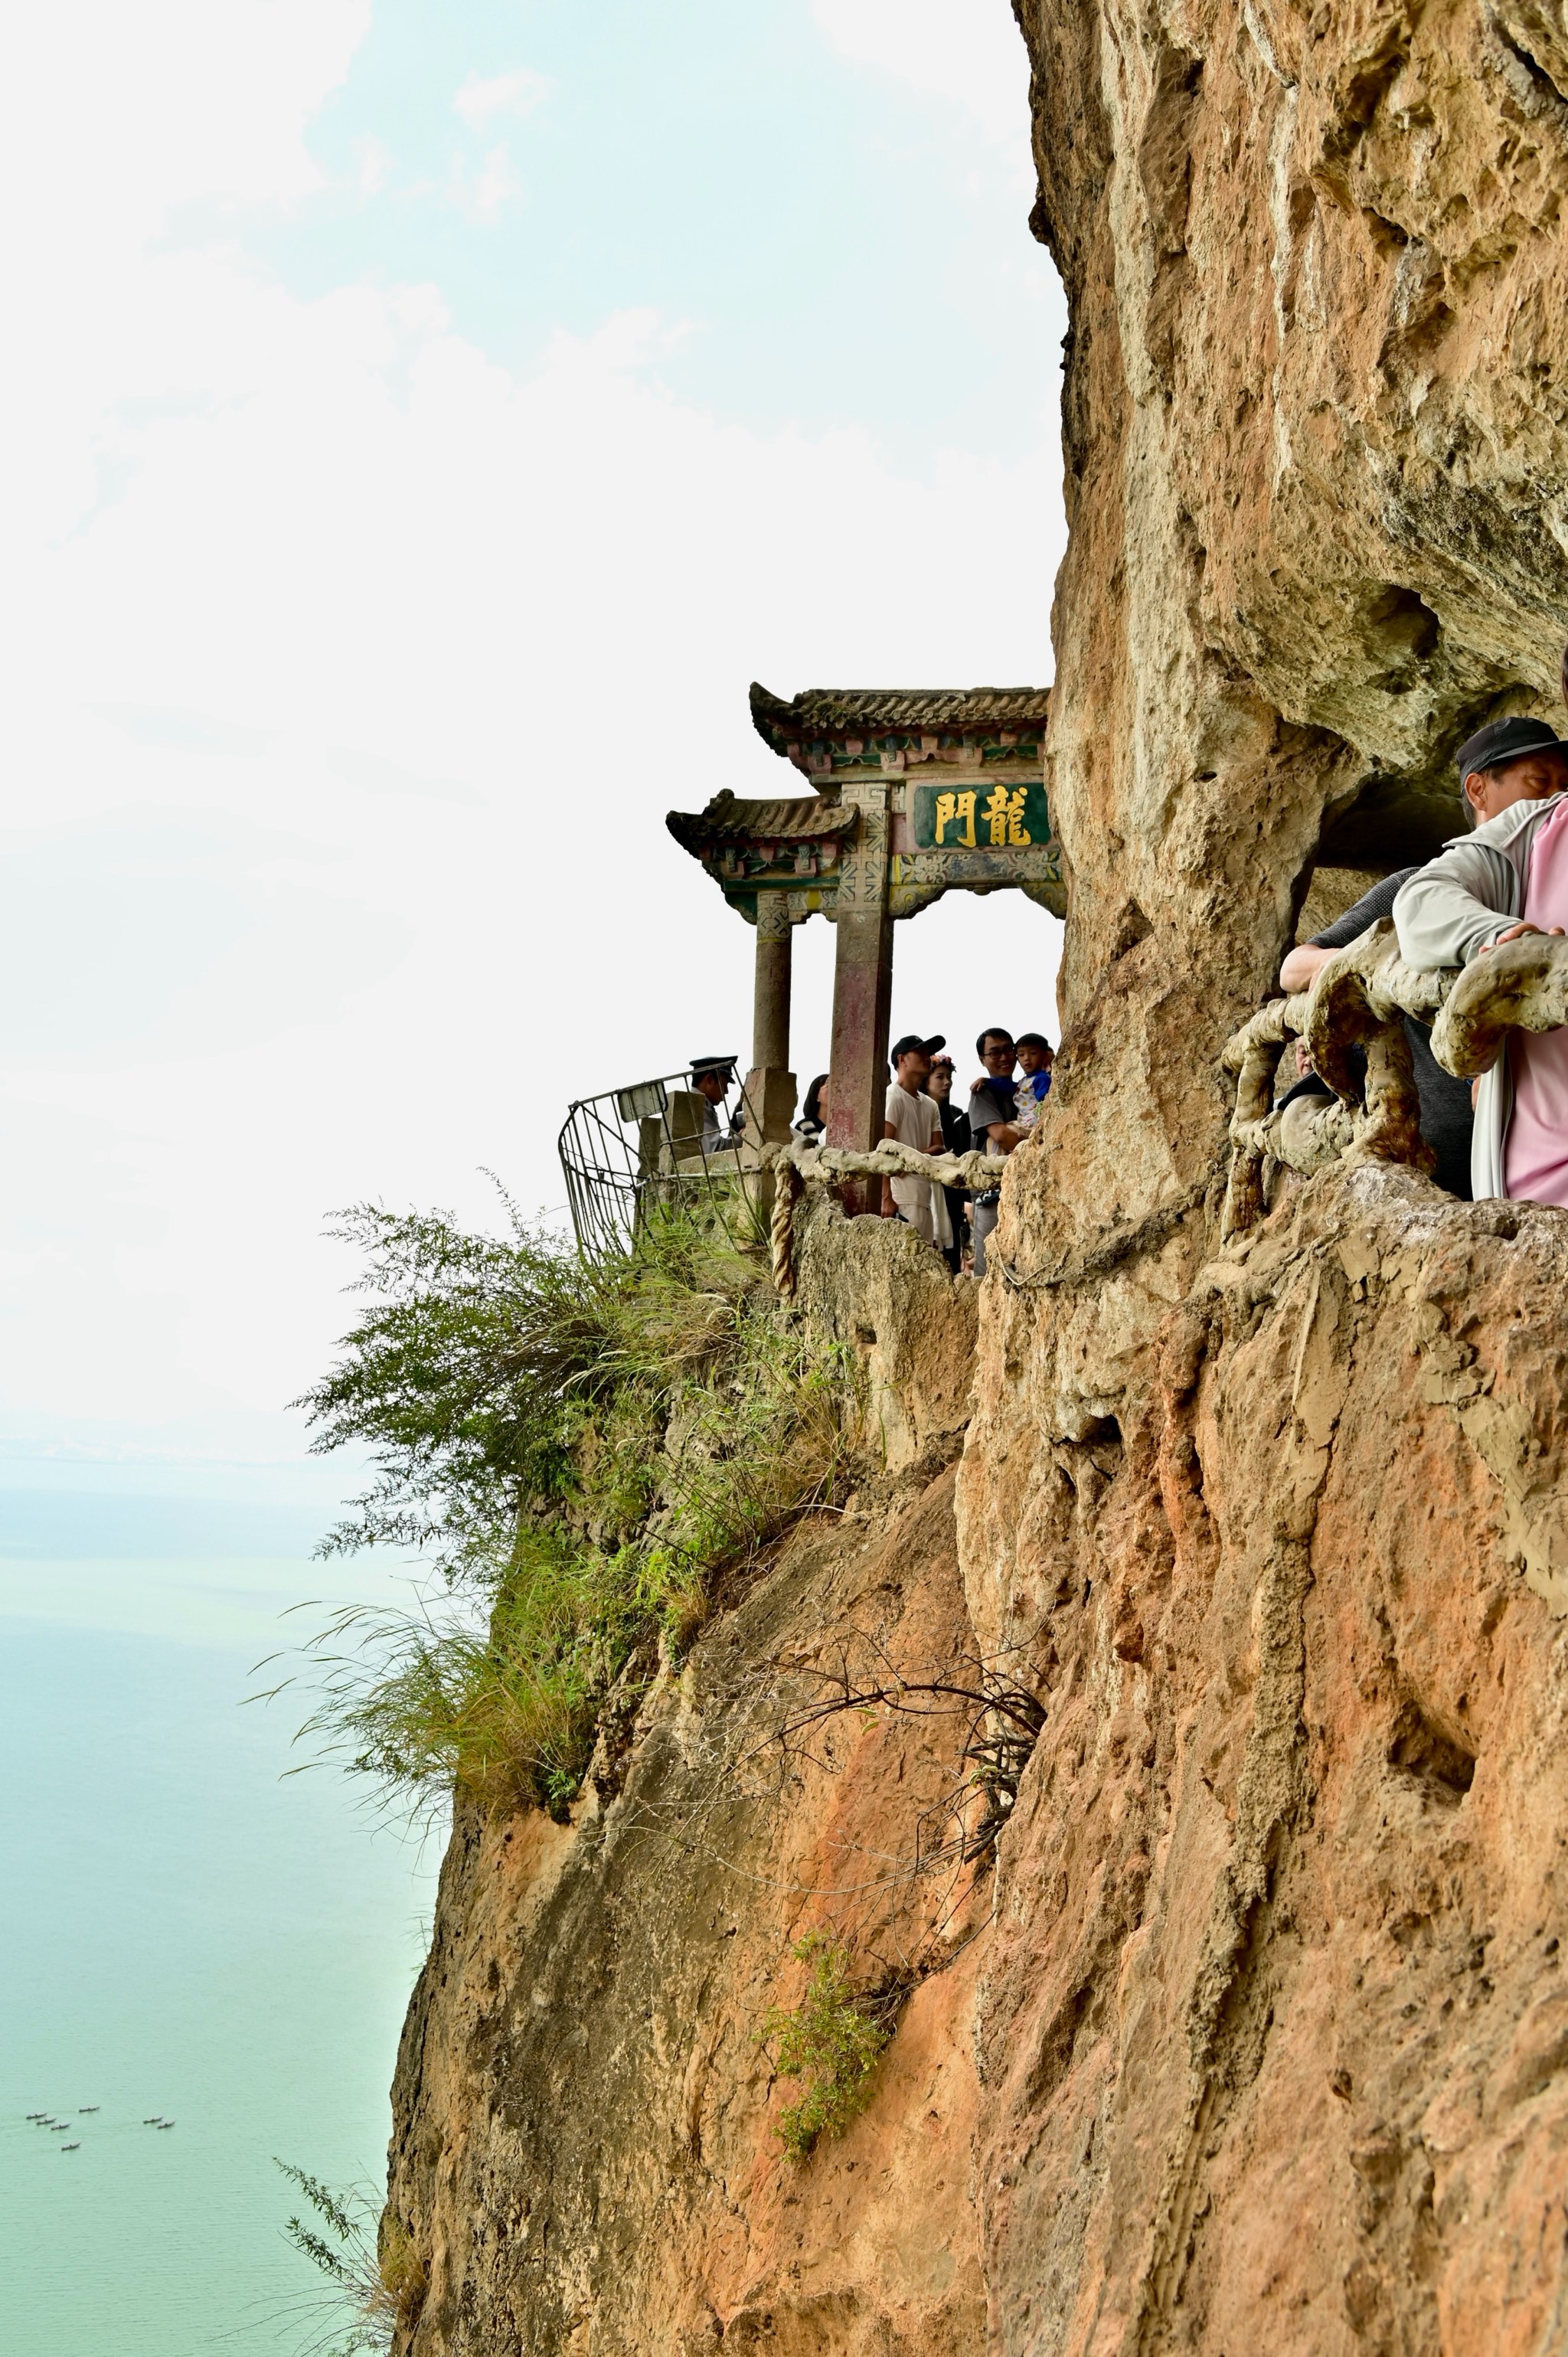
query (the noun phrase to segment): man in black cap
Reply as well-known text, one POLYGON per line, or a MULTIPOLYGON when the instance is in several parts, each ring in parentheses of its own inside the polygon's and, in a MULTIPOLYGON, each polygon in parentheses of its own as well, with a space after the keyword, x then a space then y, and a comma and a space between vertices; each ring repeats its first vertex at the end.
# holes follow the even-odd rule
MULTIPOLYGON (((1474 831, 1450 841, 1440 855, 1401 886, 1392 911, 1402 958, 1423 969, 1464 965, 1526 932, 1563 933, 1568 910, 1568 748, 1544 722, 1513 716, 1487 725, 1461 747, 1457 759, 1460 791, 1474 831)), ((1503 1197, 1568 1203, 1568 1031, 1533 1035, 1518 1032, 1477 1087, 1470 1168, 1475 1199, 1503 1197)))
MULTIPOLYGON (((925 1153, 940 1155, 944 1150, 940 1116, 934 1100, 923 1092, 934 1055, 945 1046, 945 1038, 906 1035, 894 1043, 889 1059, 893 1073, 886 1095, 883 1135, 925 1153)), ((900 1175, 883 1180, 882 1211, 886 1217, 901 1217, 927 1241, 942 1250, 951 1245, 951 1229, 943 1189, 929 1178, 900 1175)))
POLYGON ((726 1125, 721 1118, 735 1075, 734 1059, 706 1057, 692 1060, 689 1070, 693 1090, 706 1100, 700 1149, 704 1156, 735 1150, 738 1146, 741 1117, 738 1112, 734 1124, 726 1125))

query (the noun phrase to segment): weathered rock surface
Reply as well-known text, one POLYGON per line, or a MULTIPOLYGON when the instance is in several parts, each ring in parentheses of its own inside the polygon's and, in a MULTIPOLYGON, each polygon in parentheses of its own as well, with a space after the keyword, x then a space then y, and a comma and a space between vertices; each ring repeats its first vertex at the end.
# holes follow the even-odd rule
POLYGON ((1563 329, 1568 67, 1560 11, 1374 5, 1338 10, 1019 0, 1034 65, 1039 210, 1073 306, 1065 422, 1071 540, 1058 589, 1049 789, 1073 878, 1050 1119, 1011 1168, 997 1243, 1026 1289, 986 1288, 959 1522, 969 1607, 983 1640, 1048 1631, 1052 1712, 1000 1851, 996 1923, 980 1991, 982 2193, 993 2348, 1003 2352, 1554 2351, 1568 2340, 1562 2207, 1568 2084, 1558 2075, 1563 1548, 1565 1214, 1454 1204, 1412 1175, 1326 1173, 1290 1195, 1247 1254, 1210 1264, 1223 1106, 1214 1076, 1219 1039, 1270 984, 1315 863, 1368 870, 1417 859, 1457 822, 1444 770, 1463 735, 1498 710, 1552 710, 1568 597, 1563 329))
MULTIPOLYGON (((1568 2103, 1566 1629, 1548 1607, 1568 1596, 1561 1307, 1568 1215, 1525 1206, 1454 1207, 1413 1174, 1324 1172, 1242 1250, 1208 1265, 1121 1372, 1114 1418, 1103 1365, 1095 1426, 1082 1429, 1080 1381, 1109 1322, 1102 1292, 1044 1327, 1023 1295, 993 1305, 973 1446, 963 1465, 965 1577, 990 1638, 1040 1629, 1049 1661, 1050 1713, 1001 1848, 994 1924, 981 1964, 981 2170, 994 2348, 1007 2352, 1543 2352, 1565 2345, 1568 2103)), ((1127 1276, 1134 1330, 1157 1270, 1127 1276)))

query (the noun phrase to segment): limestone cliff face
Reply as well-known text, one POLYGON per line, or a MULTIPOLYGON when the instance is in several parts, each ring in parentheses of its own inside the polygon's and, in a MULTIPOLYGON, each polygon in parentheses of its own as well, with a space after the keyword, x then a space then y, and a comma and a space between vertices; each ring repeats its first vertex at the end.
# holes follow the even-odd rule
POLYGON ((1125 0, 1018 0, 1034 68, 1038 211, 1072 303, 1065 425, 1070 544, 1058 588, 1049 789, 1071 880, 1058 1080, 1046 1122, 1010 1164, 997 1242, 1013 1283, 952 1289, 910 1237, 819 1215, 802 1257, 811 1313, 866 1355, 871 1478, 844 1522, 807 1526, 604 1749, 575 1823, 463 1821, 401 2062, 391 2198, 430 2276, 409 2357, 709 2351, 876 2357, 1545 2357, 1568 2346, 1568 1655, 1567 1213, 1455 1204, 1409 1172, 1332 1169, 1288 1190, 1251 1239, 1219 1248, 1226 1112, 1218 1050, 1270 981, 1309 889, 1418 857, 1457 824, 1446 767, 1461 737, 1498 710, 1552 711, 1568 605, 1568 449, 1560 373, 1568 293, 1568 34, 1556 4, 1126 6, 1125 0), (892 1660, 1026 1659, 1047 1716, 993 1858, 972 1888, 892 1870, 960 1768, 939 1724, 857 1721, 778 1772, 778 1697, 869 1631, 892 1660), (799 1931, 834 1920, 916 1978, 865 2115, 801 2169, 781 2159, 760 2022, 799 1931))
POLYGON ((1562 387, 1568 69, 1560 10, 1124 6, 1021 0, 1034 71, 1040 230, 1059 259, 1073 307, 1066 406, 1070 545, 1058 589, 1050 788, 1073 878, 1051 1119, 1011 1168, 999 1238, 1022 1289, 986 1288, 959 1520, 966 1594, 982 1641, 1047 1631, 1050 1714, 999 1855, 994 1929, 979 1990, 980 2192, 993 2348, 1009 2352, 1554 2351, 1568 2335, 1562 2222, 1561 1776, 1565 1214, 1518 1207, 1455 1207, 1412 1176, 1330 1171, 1290 1196, 1249 1250, 1215 1254, 1212 1186, 1223 1134, 1217 1048, 1270 981, 1315 864, 1384 868, 1420 856, 1458 820, 1444 769, 1462 736, 1495 710, 1551 709, 1568 600, 1562 387))
POLYGON ((1538 1590, 1561 1603, 1567 1551, 1562 1308, 1568 1219, 1527 1206, 1451 1207, 1412 1175, 1367 1169, 1323 1174, 1244 1253, 1206 1264, 1159 1316, 1174 1252, 1042 1317, 1017 1295, 984 1334, 977 1434, 964 1462, 964 1571, 977 1618, 1048 1632, 1049 1715, 1003 1846, 977 2010, 981 2075, 977 2171, 995 2349, 1007 2352, 1551 2352, 1568 2333, 1562 2155, 1568 2134, 1568 1889, 1564 1883, 1568 1635, 1538 1590), (1094 1429, 1068 1437, 1062 1406, 1092 1354, 1104 1386, 1094 1429))
POLYGON ((1502 4, 1282 7, 1274 0, 1132 8, 1119 0, 1018 0, 1031 53, 1041 192, 1035 221, 1061 266, 1072 313, 1064 420, 1070 538, 1053 616, 1058 666, 1047 779, 1072 876, 1062 1011, 1089 1102, 1076 1103, 1059 1190, 1098 1219, 1106 1172, 1122 1194, 1197 1177, 1213 1148, 1212 1051, 1233 1016, 1269 980, 1313 858, 1387 870, 1455 831, 1450 755, 1491 711, 1554 705, 1568 598, 1568 388, 1558 382, 1568 285, 1568 44, 1560 7, 1502 4))

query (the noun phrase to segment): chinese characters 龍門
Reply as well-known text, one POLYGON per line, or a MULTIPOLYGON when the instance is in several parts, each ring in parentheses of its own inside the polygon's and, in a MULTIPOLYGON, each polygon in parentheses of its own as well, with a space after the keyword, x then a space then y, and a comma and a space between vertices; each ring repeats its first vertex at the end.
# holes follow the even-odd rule
MULTIPOLYGON (((988 827, 990 845, 1028 845, 1032 838, 1023 823, 1027 789, 1021 786, 1012 791, 999 784, 993 790, 981 813, 982 822, 988 827)), ((938 792, 935 802, 935 845, 943 845, 950 827, 955 830, 951 840, 963 848, 976 847, 976 790, 938 792)))

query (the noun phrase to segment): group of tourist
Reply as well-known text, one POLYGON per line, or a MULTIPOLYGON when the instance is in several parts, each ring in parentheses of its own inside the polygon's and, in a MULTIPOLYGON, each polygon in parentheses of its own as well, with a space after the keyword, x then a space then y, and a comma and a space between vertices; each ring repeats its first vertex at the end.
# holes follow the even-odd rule
MULTIPOLYGON (((1544 722, 1512 716, 1487 724, 1457 754, 1458 787, 1471 832, 1452 839, 1433 861, 1386 877, 1330 925, 1288 952, 1279 972, 1282 989, 1305 991, 1329 959, 1381 918, 1391 916, 1403 961, 1422 970, 1465 965, 1524 935, 1563 935, 1568 929, 1568 745, 1544 722)), ((1427 1026, 1406 1017, 1423 1135, 1434 1153, 1436 1183, 1459 1199, 1498 1197, 1568 1206, 1568 1027, 1539 1033, 1515 1028, 1491 1068, 1474 1084, 1456 1080, 1434 1060, 1427 1026)), ((1000 1164, 1035 1125, 1051 1084, 1053 1049, 1042 1034, 990 1027, 975 1042, 980 1067, 963 1110, 952 1101, 956 1068, 941 1036, 905 1035, 892 1048, 882 1135, 924 1153, 981 1151, 1000 1164)), ((906 1222, 944 1256, 950 1270, 983 1276, 1001 1191, 998 1185, 972 1190, 910 1175, 884 1179, 881 1211, 906 1222)), ((726 1125, 725 1109, 735 1075, 731 1059, 695 1059, 692 1085, 705 1100, 703 1151, 726 1151, 738 1142, 739 1116, 726 1125)), ((831 1079, 825 1072, 811 1081, 794 1135, 814 1144, 827 1134, 831 1079)), ((1309 1093, 1330 1094, 1299 1043, 1296 1079, 1281 1103, 1309 1093)))
MULTIPOLYGON (((1002 1027, 991 1027, 982 1033, 975 1045, 981 1070, 969 1092, 966 1109, 952 1102, 956 1069, 943 1036, 906 1035, 895 1042, 889 1055, 890 1078, 884 1111, 883 1136, 926 1154, 980 1152, 1000 1162, 1012 1153, 1036 1121, 1051 1083, 1054 1050, 1042 1033, 1013 1034, 1002 1027)), ((996 1222, 1001 1173, 996 1187, 975 1190, 908 1174, 884 1178, 880 1209, 886 1217, 901 1219, 942 1255, 952 1272, 984 1275, 986 1241, 996 1222)), ((823 1072, 809 1086, 796 1135, 816 1142, 826 1134, 831 1078, 823 1072)))
MULTIPOLYGON (((1512 717, 1490 723, 1467 740, 1457 755, 1459 790, 1471 832, 1450 840, 1434 860, 1384 878, 1330 926, 1286 955, 1279 979, 1286 991, 1305 990, 1336 950, 1349 945, 1379 918, 1391 915, 1403 961, 1422 970, 1465 965, 1526 934, 1563 935, 1568 925, 1568 746, 1542 721, 1512 717)), ((1491 1068, 1472 1084, 1455 1079, 1434 1061, 1426 1026, 1406 1017, 1423 1137, 1435 1155, 1437 1183, 1460 1199, 1505 1198, 1568 1206, 1568 1028, 1536 1033, 1515 1028, 1491 1068)), ((1310 1090, 1328 1093, 1298 1049, 1302 1075, 1283 1103, 1310 1090)))

